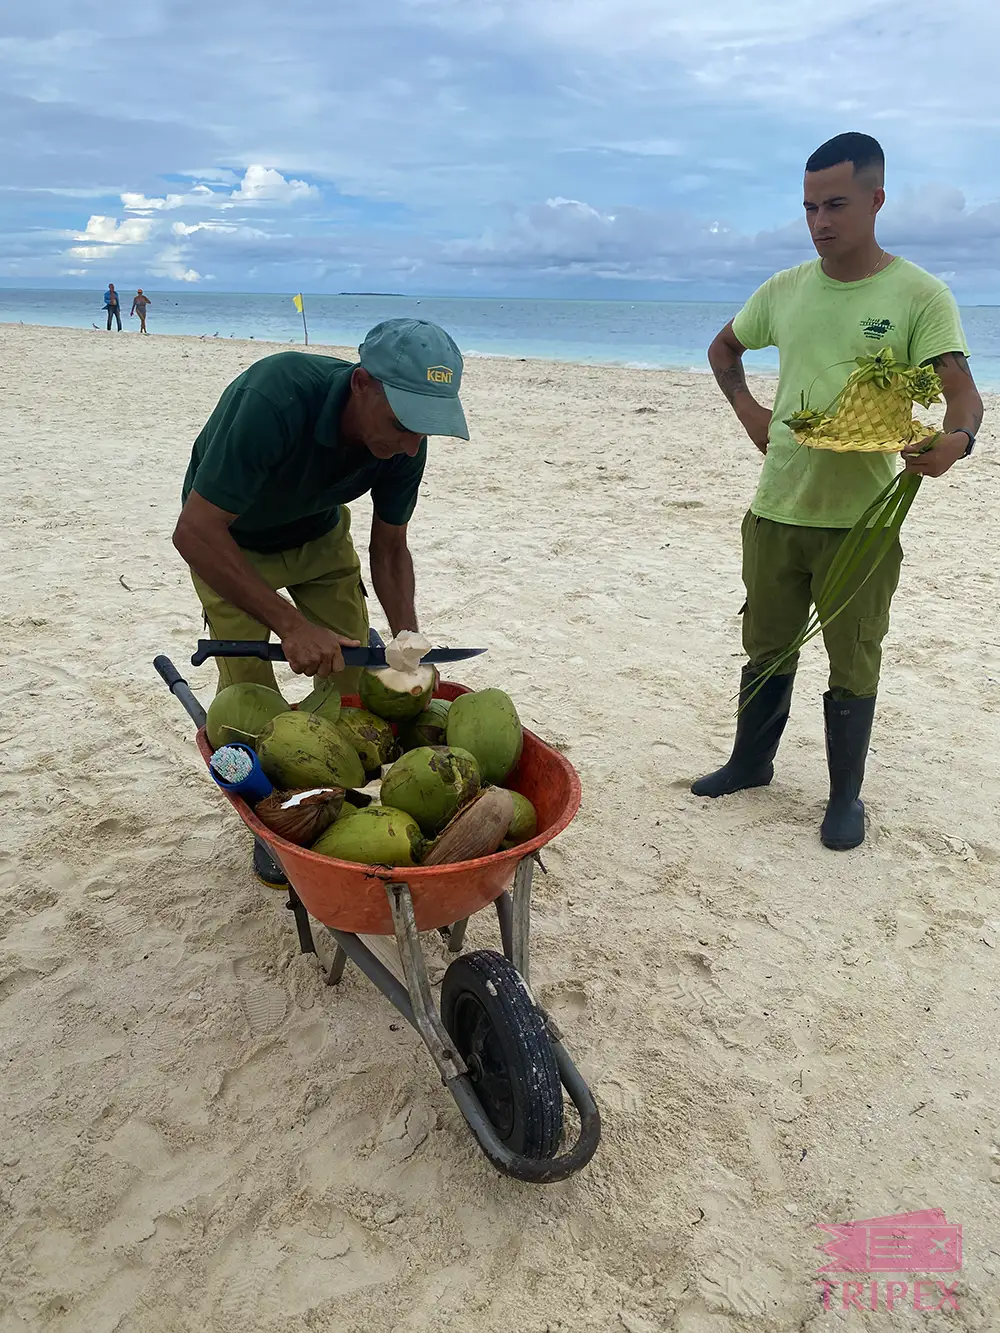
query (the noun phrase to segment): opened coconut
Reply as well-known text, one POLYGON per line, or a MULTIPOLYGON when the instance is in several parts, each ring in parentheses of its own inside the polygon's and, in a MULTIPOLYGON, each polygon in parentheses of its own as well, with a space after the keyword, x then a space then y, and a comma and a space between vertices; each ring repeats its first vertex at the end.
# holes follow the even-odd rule
POLYGON ((261 684, 246 682, 229 685, 218 692, 209 707, 205 723, 207 739, 213 750, 234 742, 240 742, 255 749, 258 738, 265 727, 276 715, 288 710, 288 704, 277 690, 261 684))
POLYGON ((421 747, 405 754, 392 765, 382 782, 381 799, 384 804, 405 811, 415 819, 424 833, 431 837, 441 830, 463 805, 476 795, 480 787, 480 777, 475 759, 467 751, 446 747, 421 747))
POLYGON ((523 744, 523 730, 514 704, 510 697, 498 688, 463 694, 454 700, 448 714, 446 735, 448 746, 460 748, 472 754, 478 762, 482 782, 501 786, 521 758, 523 744))
POLYGON ((364 707, 381 718, 392 721, 404 721, 415 717, 425 709, 436 687, 437 675, 434 666, 425 666, 410 672, 399 672, 389 668, 374 670, 366 667, 360 675, 359 694, 364 707))
POLYGON ((520 793, 510 792, 513 802, 513 810, 512 817, 503 842, 505 848, 513 847, 536 836, 538 828, 537 813, 531 801, 520 793))
POLYGON ((337 787, 297 791, 273 792, 255 806, 255 815, 271 830, 287 840, 302 846, 311 845, 339 816, 344 803, 344 789, 337 787))
POLYGON ((341 708, 339 719, 335 725, 356 751, 368 776, 379 777, 383 765, 392 761, 397 751, 396 737, 389 722, 364 709, 351 707, 341 708))
POLYGON ((364 707, 383 719, 400 722, 414 718, 427 707, 437 682, 437 673, 433 666, 421 666, 422 657, 431 649, 430 641, 416 631, 401 631, 385 648, 386 668, 375 670, 367 668, 360 674, 359 693, 364 707))
POLYGON ((356 752, 333 723, 317 715, 296 710, 281 713, 266 725, 259 738, 257 753, 264 772, 275 786, 287 790, 299 790, 324 786, 361 787, 365 780, 363 766, 356 752))
POLYGON ((418 864, 426 844, 416 821, 403 811, 385 806, 372 806, 340 818, 311 846, 314 852, 340 860, 375 866, 413 866, 418 864))
POLYGON ((499 787, 492 787, 483 791, 454 817, 434 842, 422 863, 428 866, 454 863, 492 855, 500 848, 514 812, 513 793, 499 787))
POLYGON ((401 753, 424 746, 444 745, 446 741, 446 726, 450 700, 432 698, 425 709, 414 718, 400 725, 398 735, 399 748, 401 753))

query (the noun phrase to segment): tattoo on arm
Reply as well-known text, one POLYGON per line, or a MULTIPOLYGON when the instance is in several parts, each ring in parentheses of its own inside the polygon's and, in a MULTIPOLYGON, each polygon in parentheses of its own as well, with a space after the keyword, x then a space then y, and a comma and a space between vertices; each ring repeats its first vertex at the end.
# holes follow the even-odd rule
POLYGON ((749 392, 743 367, 741 363, 719 369, 715 373, 715 377, 720 388, 731 405, 738 394, 749 392))
POLYGON ((956 367, 971 380, 973 376, 966 357, 962 352, 949 352, 932 359, 931 364, 936 371, 951 365, 956 367))
POLYGON ((958 426, 966 427, 971 419, 973 433, 977 433, 983 421, 983 405, 966 357, 961 352, 948 352, 932 359, 930 365, 941 374, 945 398, 948 405, 945 415, 945 429, 952 429, 958 426))

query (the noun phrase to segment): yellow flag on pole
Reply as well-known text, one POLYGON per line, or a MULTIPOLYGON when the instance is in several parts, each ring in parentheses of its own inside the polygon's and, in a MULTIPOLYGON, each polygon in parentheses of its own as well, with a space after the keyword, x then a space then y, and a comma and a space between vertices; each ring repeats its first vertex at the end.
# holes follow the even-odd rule
POLYGON ((292 296, 293 303, 300 314, 303 312, 303 298, 301 293, 292 296))

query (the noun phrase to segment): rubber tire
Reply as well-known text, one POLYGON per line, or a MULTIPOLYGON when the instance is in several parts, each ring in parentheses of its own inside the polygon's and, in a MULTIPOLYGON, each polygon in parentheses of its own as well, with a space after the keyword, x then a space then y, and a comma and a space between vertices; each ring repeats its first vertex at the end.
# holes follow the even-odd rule
POLYGON ((460 956, 449 965, 441 985, 441 1019, 466 1064, 473 1055, 472 1085, 499 1138, 510 1151, 527 1158, 544 1159, 556 1155, 563 1129, 563 1101, 561 1081, 543 1016, 532 1000, 521 976, 505 956, 491 950, 479 950, 460 956), (485 1081, 474 1068, 484 1056, 488 1076, 485 1081))

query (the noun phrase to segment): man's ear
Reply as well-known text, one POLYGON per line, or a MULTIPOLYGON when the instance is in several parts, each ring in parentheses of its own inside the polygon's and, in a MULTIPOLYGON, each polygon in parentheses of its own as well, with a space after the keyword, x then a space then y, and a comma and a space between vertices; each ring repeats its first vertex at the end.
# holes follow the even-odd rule
POLYGON ((880 212, 886 201, 886 196, 884 188, 878 187, 874 193, 873 206, 873 212, 876 214, 880 212))
POLYGON ((353 371, 350 385, 352 392, 361 393, 368 389, 372 382, 372 378, 369 373, 360 366, 356 366, 353 371))

